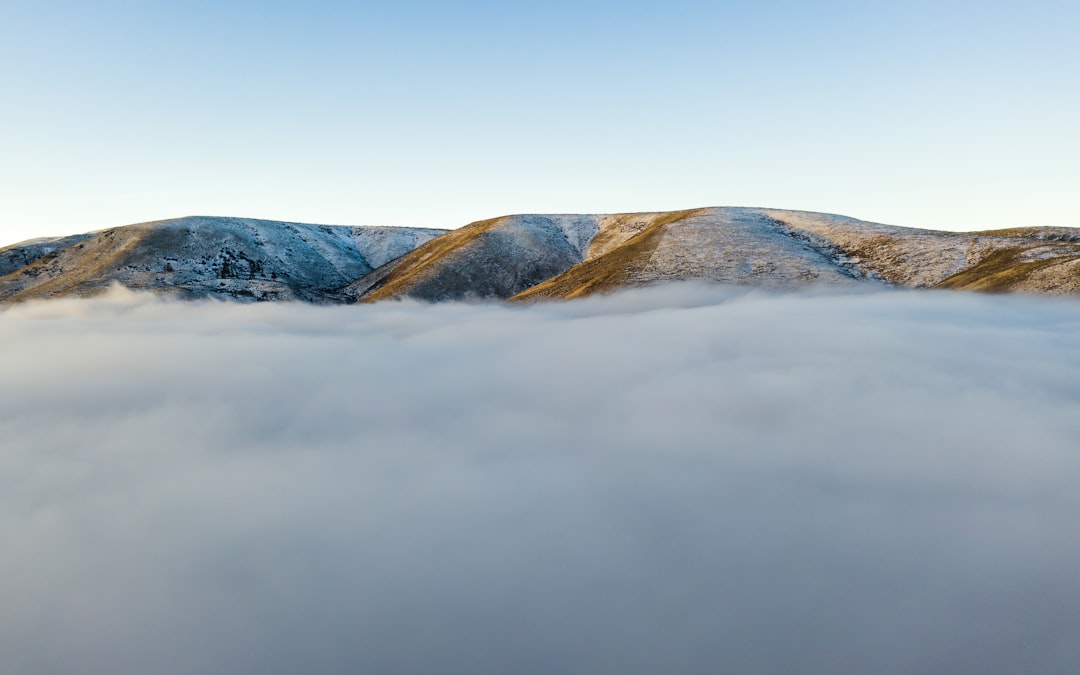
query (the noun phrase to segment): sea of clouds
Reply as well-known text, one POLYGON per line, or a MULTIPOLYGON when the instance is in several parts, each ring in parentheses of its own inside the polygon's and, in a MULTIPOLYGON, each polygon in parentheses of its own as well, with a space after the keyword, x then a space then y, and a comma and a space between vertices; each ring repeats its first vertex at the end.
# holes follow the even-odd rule
POLYGON ((395 303, 350 307, 168 303, 118 290, 98 300, 60 300, 0 310, 0 674, 225 673, 1080 673, 1080 300, 915 292, 773 295, 683 284, 567 303, 529 306, 395 303))

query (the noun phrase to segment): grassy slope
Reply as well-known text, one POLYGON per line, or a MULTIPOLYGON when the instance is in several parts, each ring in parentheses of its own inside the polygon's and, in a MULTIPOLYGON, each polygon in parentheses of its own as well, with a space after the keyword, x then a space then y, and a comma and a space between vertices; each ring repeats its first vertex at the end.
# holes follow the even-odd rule
POLYGON ((613 290, 625 284, 632 273, 646 264, 659 243, 665 227, 675 222, 698 215, 705 210, 695 209, 658 214, 647 227, 624 243, 597 257, 574 266, 562 274, 530 288, 510 298, 513 301, 531 301, 547 298, 570 299, 613 290))

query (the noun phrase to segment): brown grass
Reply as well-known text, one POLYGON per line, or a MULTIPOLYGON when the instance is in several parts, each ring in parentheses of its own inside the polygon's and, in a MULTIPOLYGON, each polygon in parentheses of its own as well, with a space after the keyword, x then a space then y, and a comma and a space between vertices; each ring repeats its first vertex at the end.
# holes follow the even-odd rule
POLYGON ((42 283, 31 283, 4 299, 14 302, 68 293, 85 284, 104 280, 108 275, 104 274, 108 269, 120 266, 125 255, 137 246, 151 232, 151 228, 125 228, 106 230, 92 239, 82 241, 82 252, 73 257, 68 255, 70 247, 56 251, 13 273, 24 277, 47 275, 42 283), (72 268, 65 270, 61 267, 57 276, 49 278, 50 273, 67 262, 73 264, 72 268))
POLYGON ((974 265, 945 279, 935 286, 939 288, 971 290, 994 293, 1003 293, 1015 290, 1035 273, 1046 268, 1055 266, 1075 258, 1067 256, 1050 258, 1041 260, 1023 261, 1018 258, 1022 253, 1035 247, 1029 246, 996 251, 974 265))
POLYGON ((667 225, 702 214, 707 209, 694 209, 658 214, 647 227, 621 245, 605 254, 574 266, 564 273, 515 295, 509 300, 528 302, 546 298, 572 299, 598 293, 608 292, 625 285, 630 275, 647 264, 652 254, 661 241, 664 229, 667 225))
POLYGON ((361 302, 374 302, 395 297, 404 293, 415 280, 429 267, 467 245, 481 235, 497 226, 506 217, 500 217, 475 222, 430 240, 395 260, 372 272, 374 283, 358 291, 363 294, 361 302))

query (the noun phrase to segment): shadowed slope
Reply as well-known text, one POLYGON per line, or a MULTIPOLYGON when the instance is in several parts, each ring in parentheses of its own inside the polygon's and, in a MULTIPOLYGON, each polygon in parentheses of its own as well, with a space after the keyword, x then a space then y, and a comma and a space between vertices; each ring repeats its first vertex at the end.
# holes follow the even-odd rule
POLYGON ((52 252, 91 237, 91 234, 82 234, 66 237, 44 238, 29 240, 0 248, 0 278, 32 264, 52 252))
POLYGON ((648 222, 639 232, 616 244, 620 225, 624 224, 623 216, 612 222, 612 227, 601 231, 593 241, 600 240, 595 248, 589 249, 603 252, 573 267, 566 272, 513 296, 512 300, 534 300, 544 298, 560 298, 569 299, 612 290, 627 285, 633 275, 646 266, 661 240, 664 226, 696 214, 701 210, 688 210, 658 214, 648 214, 648 222))
POLYGON ((366 302, 405 297, 434 301, 467 298, 507 298, 568 269, 583 259, 585 248, 598 230, 595 216, 551 216, 517 215, 476 222, 448 233, 423 245, 349 286, 346 293, 353 298, 366 302))
POLYGON ((64 244, 0 277, 0 298, 11 301, 48 297, 95 295, 112 283, 183 298, 220 297, 245 300, 299 299, 318 302, 336 299, 336 291, 384 262, 443 232, 405 228, 355 228, 230 218, 190 217, 121 227, 63 240, 64 244))

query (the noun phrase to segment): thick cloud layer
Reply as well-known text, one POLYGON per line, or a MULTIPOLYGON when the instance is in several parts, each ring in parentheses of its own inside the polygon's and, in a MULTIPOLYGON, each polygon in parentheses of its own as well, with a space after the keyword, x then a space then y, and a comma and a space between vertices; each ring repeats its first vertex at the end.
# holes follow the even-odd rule
POLYGON ((117 292, 104 299, 23 305, 0 312, 0 673, 782 673, 1063 673, 1080 667, 1080 301, 924 293, 766 296, 683 284, 566 304, 527 307, 399 304, 327 308, 281 305, 168 304, 117 292))

